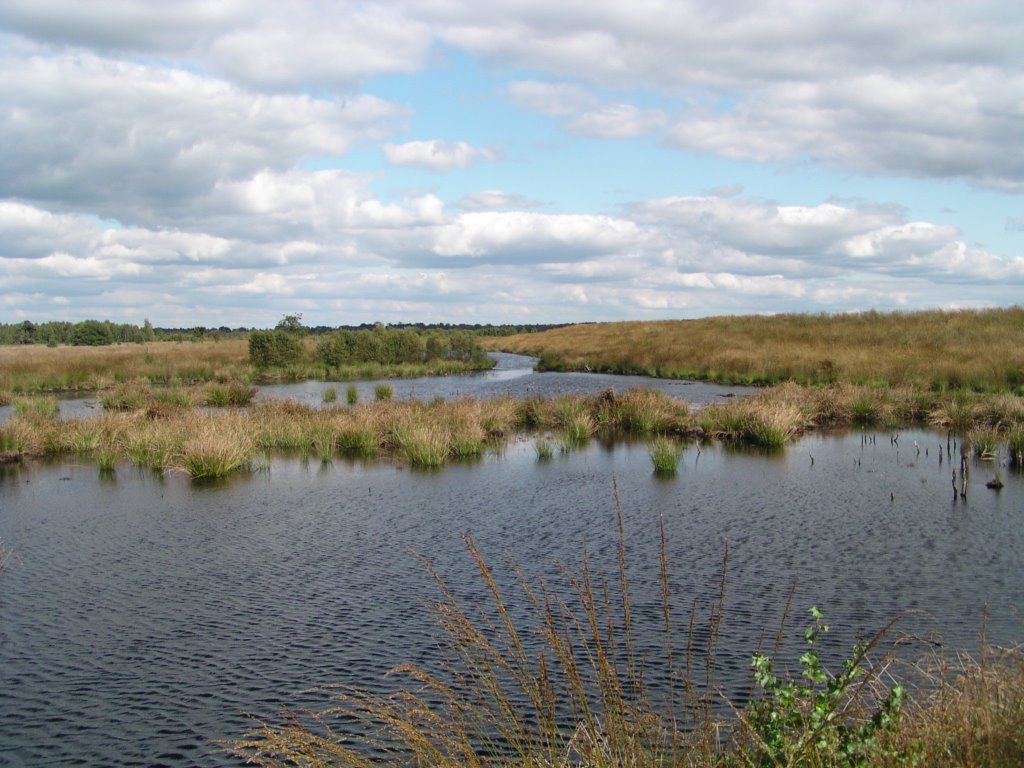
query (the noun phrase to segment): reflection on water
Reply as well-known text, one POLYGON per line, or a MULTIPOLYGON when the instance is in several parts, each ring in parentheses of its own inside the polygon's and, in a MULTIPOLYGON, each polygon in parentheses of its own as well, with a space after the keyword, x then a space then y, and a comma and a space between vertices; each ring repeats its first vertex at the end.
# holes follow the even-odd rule
MULTIPOLYGON (((466 602, 483 596, 458 535, 471 532, 513 596, 507 558, 516 559, 528 573, 557 581, 557 561, 576 569, 585 542, 596 567, 613 567, 616 552, 613 477, 622 500, 635 616, 653 680, 662 646, 658 576, 658 519, 666 520, 677 641, 683 643, 690 605, 696 604, 701 626, 717 597, 724 544, 729 545, 728 586, 716 682, 735 694, 749 688, 749 658, 765 626, 772 635, 791 585, 796 584, 794 638, 809 604, 821 605, 832 628, 823 651, 834 662, 854 641, 901 615, 900 629, 913 635, 941 632, 948 648, 973 646, 988 604, 990 640, 1007 643, 1021 639, 1020 609, 1024 603, 1024 478, 1004 469, 1001 493, 984 488, 995 465, 977 463, 966 502, 952 495, 944 435, 906 433, 903 446, 919 441, 921 452, 891 443, 886 435, 865 446, 859 434, 810 436, 772 456, 691 444, 673 481, 653 477, 645 445, 592 441, 587 448, 539 465, 530 439, 512 443, 501 455, 431 473, 415 473, 387 463, 273 461, 268 471, 210 486, 195 486, 178 474, 163 478, 126 467, 101 483, 93 466, 34 465, 0 471, 0 536, 16 554, 0 584, 0 765, 229 765, 214 740, 236 736, 248 728, 245 712, 272 716, 282 707, 319 707, 327 700, 317 687, 338 683, 385 688, 384 672, 401 660, 433 664, 439 651, 421 601, 435 596, 432 582, 408 550, 425 553, 466 602)), ((522 600, 513 598, 512 611, 526 610, 522 600)))

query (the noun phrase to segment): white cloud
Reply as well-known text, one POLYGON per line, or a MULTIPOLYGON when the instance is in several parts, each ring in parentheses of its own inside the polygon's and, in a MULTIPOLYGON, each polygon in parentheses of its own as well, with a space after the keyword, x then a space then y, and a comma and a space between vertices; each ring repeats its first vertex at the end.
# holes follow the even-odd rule
POLYGON ((24 59, 0 58, 6 76, 0 82, 0 145, 19 149, 0 154, 0 195, 50 202, 69 210, 86 208, 101 216, 129 223, 160 223, 193 214, 196 201, 222 183, 251 177, 267 169, 284 170, 309 157, 342 155, 356 143, 381 138, 403 111, 372 96, 322 100, 302 95, 253 95, 231 84, 174 69, 140 65, 83 54, 62 53, 24 59))
POLYGON ((494 161, 499 159, 499 152, 493 147, 474 147, 464 141, 450 142, 439 140, 427 140, 425 141, 412 141, 400 144, 386 144, 382 147, 389 164, 401 166, 417 166, 440 172, 448 171, 458 168, 465 168, 479 161, 494 161))
POLYGON ((665 113, 659 109, 642 110, 631 104, 612 103, 582 114, 567 122, 567 129, 574 134, 604 138, 632 138, 649 133, 663 126, 667 119, 665 113))
POLYGON ((449 257, 463 256, 482 261, 506 261, 510 259, 527 263, 571 261, 623 250, 635 244, 641 233, 633 222, 604 216, 582 215, 551 215, 523 212, 478 212, 464 214, 438 230, 431 250, 440 256, 449 257))

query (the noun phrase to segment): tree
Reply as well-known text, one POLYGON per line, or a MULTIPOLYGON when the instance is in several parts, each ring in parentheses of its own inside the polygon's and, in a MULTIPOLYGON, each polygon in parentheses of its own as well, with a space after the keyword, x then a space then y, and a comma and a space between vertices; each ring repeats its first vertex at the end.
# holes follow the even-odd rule
POLYGON ((305 335, 307 331, 306 327, 302 325, 301 321, 302 317, 302 313, 287 314, 276 324, 275 331, 282 331, 299 335, 305 335))

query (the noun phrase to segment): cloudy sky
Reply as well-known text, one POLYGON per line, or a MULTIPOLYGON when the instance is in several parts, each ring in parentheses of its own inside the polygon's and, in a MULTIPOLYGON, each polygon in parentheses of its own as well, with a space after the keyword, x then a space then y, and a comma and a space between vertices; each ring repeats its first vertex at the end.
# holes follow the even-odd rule
POLYGON ((518 323, 673 318, 735 313, 987 306, 1021 303, 1024 290, 1024 19, 1019 1, 583 0, 335 0, 0 0, 0 321, 97 318, 160 325, 271 326, 285 313, 301 312, 306 324, 419 321, 518 323))

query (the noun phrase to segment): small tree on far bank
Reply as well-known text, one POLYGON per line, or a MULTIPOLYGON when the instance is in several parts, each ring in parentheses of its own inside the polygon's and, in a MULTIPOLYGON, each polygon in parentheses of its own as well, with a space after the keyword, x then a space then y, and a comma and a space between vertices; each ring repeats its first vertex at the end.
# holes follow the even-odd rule
POLYGON ((250 334, 248 343, 249 347, 249 360, 252 365, 259 369, 284 366, 302 361, 304 349, 301 337, 294 333, 282 330, 257 331, 250 334))

